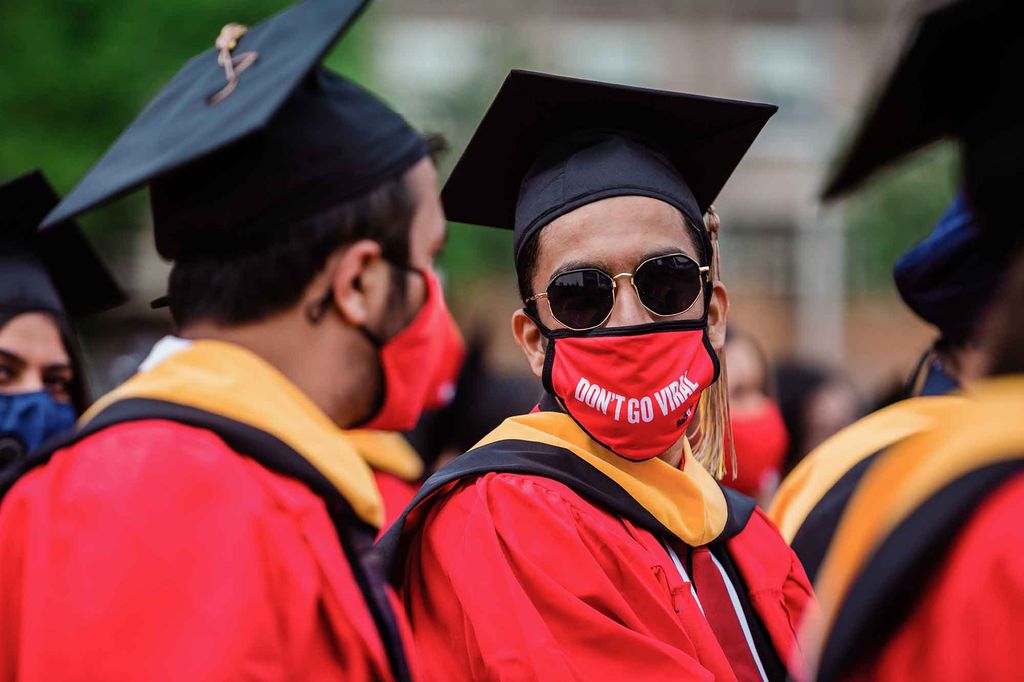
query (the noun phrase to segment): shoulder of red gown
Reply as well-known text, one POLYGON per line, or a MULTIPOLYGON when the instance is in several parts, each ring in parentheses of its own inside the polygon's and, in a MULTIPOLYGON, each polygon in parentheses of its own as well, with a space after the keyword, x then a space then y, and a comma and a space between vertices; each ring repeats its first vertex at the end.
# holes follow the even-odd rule
POLYGON ((144 420, 113 425, 55 454, 50 462, 26 474, 8 493, 0 507, 0 620, 9 626, 0 631, 0 679, 9 677, 4 664, 17 661, 22 679, 62 680, 86 668, 95 679, 223 679, 249 675, 266 679, 283 679, 298 672, 311 677, 338 673, 350 680, 388 678, 381 644, 321 499, 299 482, 276 474, 235 452, 210 431, 162 420, 144 420), (174 657, 165 655, 173 642, 174 657))
POLYGON ((414 498, 419 488, 419 483, 410 483, 389 472, 374 468, 373 474, 384 505, 385 521, 382 527, 382 531, 391 525, 414 498))
POLYGON ((944 561, 908 620, 902 625, 870 667, 860 672, 858 677, 865 680, 950 679, 982 679, 996 682, 1020 679, 1020 664, 1016 654, 1024 633, 1024 554, 1020 549, 1024 544, 1024 474, 1018 474, 986 499, 959 533, 944 561))
POLYGON ((418 538, 410 547, 405 595, 426 679, 527 679, 546 682, 584 680, 602 682, 635 679, 663 682, 680 679, 711 680, 726 673, 728 665, 682 579, 666 571, 667 555, 653 535, 587 502, 565 485, 540 476, 490 473, 459 484, 430 510, 418 538), (454 640, 466 643, 455 650, 445 643, 454 640))

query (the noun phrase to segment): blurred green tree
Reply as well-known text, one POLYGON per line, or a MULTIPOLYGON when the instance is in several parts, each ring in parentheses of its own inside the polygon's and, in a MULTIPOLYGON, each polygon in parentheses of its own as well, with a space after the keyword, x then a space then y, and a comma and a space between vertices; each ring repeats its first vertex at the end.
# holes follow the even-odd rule
POLYGON ((851 292, 868 294, 892 286, 892 267, 899 255, 930 232, 954 195, 958 186, 958 151, 953 143, 944 143, 928 149, 874 179, 849 200, 846 207, 848 280, 851 292))
MULTIPOLYGON (((96 162, 115 138, 190 57, 212 46, 221 27, 230 21, 252 24, 290 4, 287 0, 147 0, 116 3, 97 0, 6 0, 0 4, 0 136, 0 180, 39 166, 63 194, 96 162)), ((137 195, 88 216, 83 221, 108 249, 131 243, 118 237, 146 223, 143 195, 137 195)), ((364 83, 369 70, 366 46, 371 17, 362 17, 328 59, 331 66, 364 83)))

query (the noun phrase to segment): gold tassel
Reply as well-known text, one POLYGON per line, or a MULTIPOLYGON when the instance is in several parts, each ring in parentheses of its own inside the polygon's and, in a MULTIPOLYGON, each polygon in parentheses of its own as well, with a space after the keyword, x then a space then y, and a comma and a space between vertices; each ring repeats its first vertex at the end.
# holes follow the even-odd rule
MULTIPOLYGON (((725 458, 729 456, 734 479, 737 468, 736 456, 732 441, 731 424, 727 383, 727 371, 724 355, 719 358, 720 370, 718 381, 702 393, 697 410, 698 426, 691 443, 694 456, 716 479, 721 480, 725 474, 725 458)), ((712 250, 709 277, 712 283, 720 281, 721 276, 719 243, 718 239, 721 222, 713 206, 709 206, 705 224, 711 238, 712 250)))

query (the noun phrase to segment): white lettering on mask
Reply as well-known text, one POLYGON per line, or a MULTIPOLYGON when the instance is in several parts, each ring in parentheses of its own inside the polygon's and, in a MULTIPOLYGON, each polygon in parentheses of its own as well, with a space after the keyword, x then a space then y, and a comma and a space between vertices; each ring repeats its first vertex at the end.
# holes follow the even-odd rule
POLYGON ((576 400, 593 409, 607 415, 612 401, 616 401, 615 414, 615 420, 619 420, 622 404, 624 397, 590 382, 585 378, 581 377, 574 392, 576 400))
POLYGON ((699 390, 699 385, 691 380, 684 373, 681 377, 655 392, 652 397, 628 398, 595 384, 584 377, 580 378, 574 392, 575 399, 580 403, 607 416, 613 404, 612 415, 615 421, 622 421, 624 404, 626 421, 631 424, 648 423, 653 422, 655 415, 655 400, 662 416, 666 417, 680 408, 699 390))
POLYGON ((628 400, 627 405, 627 419, 630 424, 638 424, 640 420, 639 406, 640 402, 638 399, 633 398, 628 400))

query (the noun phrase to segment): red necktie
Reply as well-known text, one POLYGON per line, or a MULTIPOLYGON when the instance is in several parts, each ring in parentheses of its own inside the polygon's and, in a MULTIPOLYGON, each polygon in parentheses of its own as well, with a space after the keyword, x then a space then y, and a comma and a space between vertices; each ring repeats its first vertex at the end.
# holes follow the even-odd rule
POLYGON ((722 574, 716 565, 709 550, 704 547, 694 549, 692 553, 692 568, 694 585, 704 613, 739 682, 764 682, 741 625, 737 612, 722 574))

